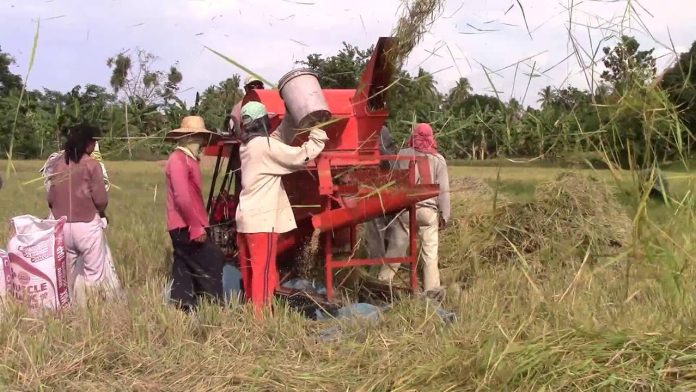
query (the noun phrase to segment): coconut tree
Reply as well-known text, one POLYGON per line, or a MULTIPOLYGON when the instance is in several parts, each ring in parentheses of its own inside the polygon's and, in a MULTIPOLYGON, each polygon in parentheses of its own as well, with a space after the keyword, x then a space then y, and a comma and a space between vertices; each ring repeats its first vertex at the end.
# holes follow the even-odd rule
POLYGON ((460 112, 466 99, 470 97, 472 90, 471 84, 467 78, 461 77, 457 82, 455 86, 451 89, 447 95, 446 100, 446 107, 452 110, 456 113, 460 112))
POLYGON ((536 102, 540 103, 542 108, 544 108, 550 105, 554 100, 556 96, 556 94, 554 90, 551 86, 547 86, 541 90, 538 94, 539 98, 536 102))

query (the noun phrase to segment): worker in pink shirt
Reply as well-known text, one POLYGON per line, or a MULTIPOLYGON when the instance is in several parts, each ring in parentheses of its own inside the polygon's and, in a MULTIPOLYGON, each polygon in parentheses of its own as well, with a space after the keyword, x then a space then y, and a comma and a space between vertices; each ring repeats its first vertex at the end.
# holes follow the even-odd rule
POLYGON ((171 299, 180 308, 188 312, 195 310, 200 297, 206 297, 213 301, 219 301, 223 299, 222 273, 224 256, 218 246, 209 238, 206 230, 209 225, 208 217, 202 195, 202 178, 199 160, 200 149, 218 140, 218 135, 206 129, 203 118, 198 116, 188 116, 183 119, 180 128, 170 131, 167 135, 168 140, 177 140, 177 146, 168 159, 166 167, 167 191, 167 227, 173 244, 173 255, 171 299))

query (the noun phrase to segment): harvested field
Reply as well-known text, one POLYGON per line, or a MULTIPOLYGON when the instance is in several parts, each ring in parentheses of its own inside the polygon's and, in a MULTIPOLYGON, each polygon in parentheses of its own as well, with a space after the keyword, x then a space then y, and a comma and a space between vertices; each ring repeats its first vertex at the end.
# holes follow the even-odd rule
MULTIPOLYGON (((444 267, 442 273, 445 280, 467 283, 448 293, 444 306, 457 314, 457 322, 445 325, 429 304, 418 300, 399 302, 376 323, 332 321, 312 322, 284 308, 264 323, 255 322, 249 308, 235 303, 225 309, 206 307, 195 321, 162 304, 162 290, 168 271, 170 246, 164 226, 163 170, 155 163, 110 163, 113 180, 122 190, 113 190, 109 236, 118 265, 117 270, 128 290, 128 304, 93 304, 88 311, 73 311, 61 316, 31 317, 19 309, 7 311, 0 325, 1 360, 0 383, 9 390, 279 390, 540 390, 595 389, 620 390, 693 388, 696 384, 693 372, 691 326, 695 321, 690 305, 696 272, 690 262, 695 243, 683 234, 693 232, 693 221, 684 213, 660 224, 661 233, 641 244, 626 275, 626 262, 598 259, 591 268, 578 263, 577 253, 571 252, 573 264, 544 252, 532 253, 544 269, 526 268, 518 256, 504 262, 472 262, 471 231, 484 227, 458 225, 446 230, 440 252, 444 267), (660 243, 674 241, 675 246, 663 247, 660 243)), ((583 174, 578 178, 565 176, 554 182, 560 171, 545 168, 541 173, 515 168, 500 171, 500 187, 507 190, 511 181, 524 181, 541 198, 554 196, 556 205, 567 217, 581 207, 589 211, 586 217, 609 210, 586 207, 599 196, 585 194, 588 188, 601 189, 583 174), (567 191, 581 185, 582 195, 574 199, 567 191)), ((18 182, 33 179, 39 162, 17 162, 18 176, 9 178, 0 194, 0 220, 20 213, 45 214, 44 191, 37 185, 20 186, 18 182)), ((453 187, 473 189, 489 198, 493 194, 479 180, 458 180, 462 175, 475 176, 479 169, 453 168, 453 187)), ((498 214, 526 204, 534 194, 499 193, 509 201, 495 208, 498 214)), ((470 197, 454 191, 455 218, 469 214, 461 201, 470 197)), ((683 194, 692 187, 686 179, 673 181, 676 192, 683 194)), ((664 206, 654 206, 655 217, 672 215, 664 206)), ((495 185, 495 171, 484 182, 495 185)), ((5 240, 7 225, 0 226, 0 235, 5 240)), ((629 213, 633 207, 621 204, 629 213)))

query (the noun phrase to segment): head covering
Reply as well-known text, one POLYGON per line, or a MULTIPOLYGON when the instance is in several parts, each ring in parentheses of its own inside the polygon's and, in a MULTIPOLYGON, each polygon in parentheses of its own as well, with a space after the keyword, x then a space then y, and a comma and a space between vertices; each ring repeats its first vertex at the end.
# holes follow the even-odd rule
POLYGON ((424 153, 438 154, 438 147, 434 135, 432 127, 426 123, 418 123, 414 128, 411 136, 408 142, 408 146, 413 148, 417 151, 424 153))
POLYGON ((256 82, 263 84, 263 83, 260 79, 253 75, 248 75, 250 76, 247 76, 244 83, 244 87, 256 82))
POLYGON ((261 103, 256 101, 250 101, 241 107, 241 139, 243 143, 247 143, 256 137, 263 136, 269 136, 270 132, 270 119, 265 106, 261 103))
POLYGON ((265 105, 259 102, 255 101, 251 101, 243 105, 241 109, 241 119, 242 125, 246 125, 252 121, 257 120, 263 117, 268 115, 265 105))
POLYGON ((187 116, 182 119, 180 127, 171 131, 166 134, 165 139, 176 141, 184 137, 194 135, 202 135, 207 139, 207 143, 202 143, 204 146, 216 143, 220 138, 219 134, 210 131, 205 128, 204 118, 198 116, 187 116))

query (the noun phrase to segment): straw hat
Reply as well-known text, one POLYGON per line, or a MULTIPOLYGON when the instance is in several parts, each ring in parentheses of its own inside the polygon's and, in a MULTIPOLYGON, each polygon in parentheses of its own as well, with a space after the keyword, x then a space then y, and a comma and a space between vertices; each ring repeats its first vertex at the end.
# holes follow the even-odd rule
POLYGON ((199 116, 187 116, 182 119, 180 127, 171 131, 166 134, 165 139, 176 141, 186 136, 195 135, 200 135, 205 136, 208 140, 208 144, 213 144, 220 140, 220 135, 214 132, 209 131, 205 127, 204 119, 199 116))

